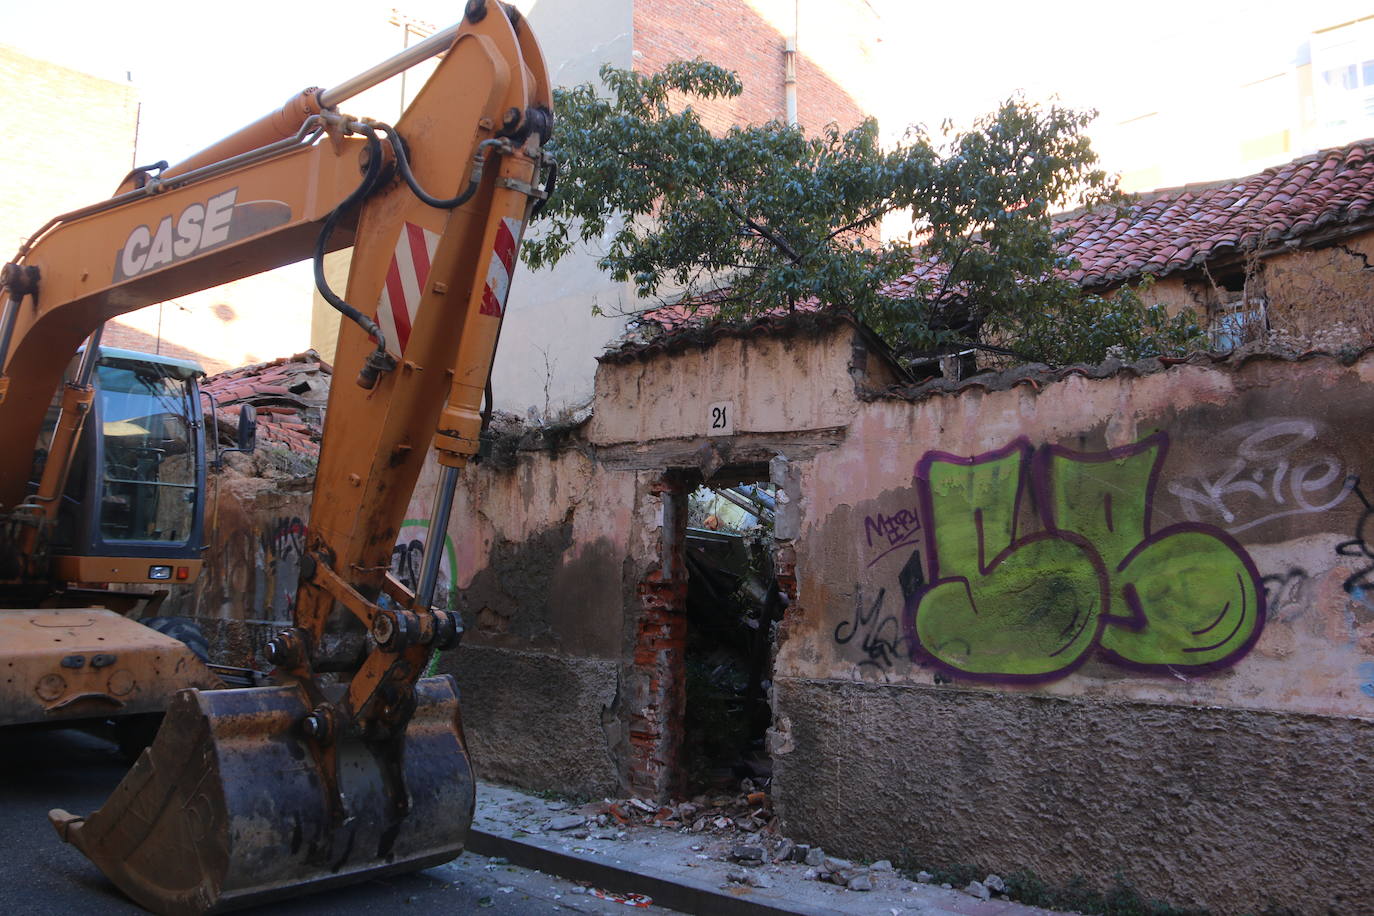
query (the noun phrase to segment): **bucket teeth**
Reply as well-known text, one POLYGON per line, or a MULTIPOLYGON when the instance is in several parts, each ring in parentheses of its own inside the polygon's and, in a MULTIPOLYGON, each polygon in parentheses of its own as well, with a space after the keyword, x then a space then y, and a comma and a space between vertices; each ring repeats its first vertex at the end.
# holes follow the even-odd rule
POLYGON ((457 690, 452 678, 443 675, 416 682, 417 707, 401 742, 336 741, 338 796, 332 799, 299 724, 311 709, 295 686, 179 693, 170 705, 162 729, 103 807, 85 818, 56 808, 48 816, 61 837, 84 853, 127 895, 149 910, 170 915, 218 912, 391 873, 419 870, 450 860, 461 852, 474 807, 474 784, 459 725, 457 690))

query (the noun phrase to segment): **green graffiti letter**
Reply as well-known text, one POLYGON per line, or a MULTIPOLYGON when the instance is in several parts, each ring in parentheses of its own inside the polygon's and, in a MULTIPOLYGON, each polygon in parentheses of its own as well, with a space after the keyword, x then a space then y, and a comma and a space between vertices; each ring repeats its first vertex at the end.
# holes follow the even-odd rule
POLYGON ((932 584, 915 596, 914 625, 920 645, 942 663, 958 671, 977 676, 1042 678, 1058 676, 1079 662, 1096 641, 1105 604, 1106 575, 1098 556, 1076 535, 1045 532, 1017 538, 1017 518, 1030 448, 1022 439, 1003 450, 971 460, 931 452, 920 462, 917 486, 923 500, 932 547, 929 559, 932 584))
POLYGON ((1057 448, 1048 449, 1038 459, 1049 462, 1048 479, 1052 493, 1045 507, 1047 529, 1078 534, 1096 548, 1111 578, 1111 612, 1100 641, 1108 656, 1136 665, 1190 667, 1224 664, 1244 653, 1263 624, 1263 594, 1258 578, 1243 549, 1222 530, 1199 524, 1179 524, 1151 533, 1151 502, 1155 482, 1164 460, 1167 442, 1163 434, 1155 434, 1130 447, 1097 454, 1080 454, 1057 448))

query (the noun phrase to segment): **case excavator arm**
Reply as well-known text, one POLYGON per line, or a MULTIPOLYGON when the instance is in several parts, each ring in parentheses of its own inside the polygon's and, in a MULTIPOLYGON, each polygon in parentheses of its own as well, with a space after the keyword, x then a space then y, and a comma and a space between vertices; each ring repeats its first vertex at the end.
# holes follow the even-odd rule
MULTIPOLYGON (((354 249, 346 293, 321 292, 344 313, 293 622, 267 649, 280 686, 177 694, 159 734, 103 808, 87 817, 52 811, 53 825, 141 905, 167 914, 220 911, 318 887, 437 864, 460 853, 473 808, 473 786, 451 677, 420 677, 433 651, 457 644, 457 616, 432 606, 433 584, 457 471, 477 449, 481 407, 522 230, 538 201, 552 116, 550 90, 539 46, 516 12, 493 0, 469 0, 462 23, 426 43, 447 52, 431 78, 394 126, 340 115, 337 101, 422 56, 424 44, 336 89, 303 93, 282 109, 173 170, 129 179, 115 199, 50 223, 6 270, 0 422, 31 442, 67 355, 107 319, 134 308, 311 255, 320 281, 323 252, 352 242, 354 249), (387 574, 390 557, 410 496, 432 445, 441 468, 426 571, 414 593, 387 574)), ((19 507, 27 468, 12 453, 0 452, 0 503, 19 507)))

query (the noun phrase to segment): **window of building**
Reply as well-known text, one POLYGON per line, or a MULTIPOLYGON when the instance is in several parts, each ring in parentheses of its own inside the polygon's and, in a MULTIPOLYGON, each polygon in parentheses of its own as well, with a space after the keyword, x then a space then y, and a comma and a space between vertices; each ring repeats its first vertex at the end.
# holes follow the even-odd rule
POLYGON ((1267 302, 1261 297, 1246 298, 1242 295, 1231 302, 1223 304, 1214 311, 1209 324, 1210 347, 1215 351, 1226 352, 1236 349, 1243 344, 1260 338, 1268 331, 1267 302))

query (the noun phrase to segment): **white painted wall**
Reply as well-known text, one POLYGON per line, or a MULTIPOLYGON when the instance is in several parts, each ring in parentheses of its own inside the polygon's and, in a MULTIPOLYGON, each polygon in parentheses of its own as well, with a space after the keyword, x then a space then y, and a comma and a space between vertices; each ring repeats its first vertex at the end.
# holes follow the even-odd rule
MULTIPOLYGON (((632 286, 613 282, 596 268, 596 251, 574 251, 554 269, 535 272, 521 266, 514 279, 492 377, 495 406, 525 416, 551 418, 591 402, 596 359, 607 342, 620 335, 628 319, 623 314, 638 307, 632 286), (593 315, 593 305, 605 315, 593 315)), ((541 43, 554 85, 569 86, 595 79, 603 63, 627 69, 632 64, 632 0, 524 0, 518 3, 541 43)))

